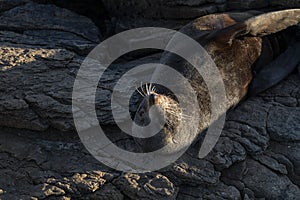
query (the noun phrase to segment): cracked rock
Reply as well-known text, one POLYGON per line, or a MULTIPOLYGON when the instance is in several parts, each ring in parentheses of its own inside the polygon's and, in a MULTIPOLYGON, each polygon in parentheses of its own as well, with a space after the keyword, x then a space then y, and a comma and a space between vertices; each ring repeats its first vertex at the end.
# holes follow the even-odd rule
POLYGON ((208 160, 212 163, 213 163, 216 168, 220 171, 231 166, 232 165, 237 162, 245 160, 246 156, 246 151, 243 146, 239 143, 229 139, 230 138, 224 137, 220 137, 219 141, 212 151, 206 158, 208 160))
POLYGON ((221 183, 216 186, 205 186, 191 187, 185 186, 181 187, 181 190, 178 199, 183 199, 181 200, 188 199, 194 200, 199 199, 229 199, 236 200, 241 199, 240 193, 236 188, 232 186, 228 186, 222 183, 221 183))
POLYGON ((279 175, 273 172, 257 162, 250 159, 246 161, 247 163, 247 171, 244 176, 242 180, 247 188, 251 189, 254 193, 256 198, 279 199, 296 199, 299 197, 300 193, 298 186, 294 185, 287 177, 283 175, 279 175), (257 173, 259 170, 259 176, 257 173))
POLYGON ((291 142, 300 141, 300 117, 299 112, 300 114, 300 109, 299 107, 293 108, 287 107, 273 106, 269 112, 269 114, 267 128, 271 138, 276 141, 289 142, 291 142))
POLYGON ((144 199, 142 198, 149 199, 165 199, 165 200, 169 199, 173 199, 177 196, 178 190, 176 186, 171 182, 170 182, 168 178, 160 174, 153 173, 145 175, 146 174, 125 174, 115 180, 114 183, 122 192, 128 196, 133 199, 144 199))
POLYGON ((164 170, 164 174, 165 174, 173 181, 178 185, 179 184, 184 184, 195 185, 202 184, 213 185, 218 183, 220 174, 219 172, 215 171, 214 167, 210 162, 203 160, 202 160, 188 156, 185 155, 182 159, 179 160, 174 164, 164 170))

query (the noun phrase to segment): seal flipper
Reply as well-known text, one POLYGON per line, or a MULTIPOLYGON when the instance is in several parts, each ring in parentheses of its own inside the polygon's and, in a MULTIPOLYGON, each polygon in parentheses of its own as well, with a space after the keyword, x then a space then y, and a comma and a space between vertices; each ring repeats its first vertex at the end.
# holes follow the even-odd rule
MULTIPOLYGON (((275 33, 279 32, 286 29, 291 26, 297 25, 300 21, 300 9, 290 9, 288 10, 278 11, 259 15, 248 19, 244 21, 214 32, 208 36, 208 39, 217 43, 216 45, 223 47, 226 46, 231 46, 233 40, 240 38, 249 36, 260 37, 266 36, 275 33)), ((262 68, 254 78, 250 87, 249 91, 249 95, 252 96, 257 94, 273 86, 289 75, 297 66, 300 61, 300 41, 294 45, 290 47, 275 60, 266 66, 262 68)), ((276 48, 271 51, 277 50, 276 48)))
POLYGON ((231 45, 233 40, 240 37, 247 36, 251 36, 260 37, 276 33, 285 29, 291 26, 297 25, 300 21, 300 9, 289 9, 287 10, 279 11, 267 13, 252 17, 242 22, 240 22, 216 31, 209 35, 207 39, 215 41, 220 45, 231 45))
POLYGON ((295 45, 291 46, 275 60, 265 67, 254 77, 250 86, 248 94, 251 96, 254 96, 263 91, 273 86, 278 83, 285 78, 298 66, 299 73, 300 75, 300 56, 299 58, 300 52, 300 42, 297 42, 295 45))
POLYGON ((256 16, 249 19, 244 22, 247 27, 247 31, 246 34, 249 34, 253 36, 264 36, 281 31, 291 26, 297 25, 300 21, 300 9, 289 9, 287 10, 272 12, 256 16))
MULTIPOLYGON (((278 83, 289 75, 297 66, 300 62, 300 42, 295 43, 297 44, 291 46, 283 53, 271 63, 264 67, 254 77, 249 89, 249 95, 253 96, 273 86, 278 83)), ((261 37, 276 33, 286 29, 291 26, 297 25, 300 21, 300 9, 290 9, 286 10, 267 13, 253 17, 245 21, 244 23, 247 27, 247 31, 243 35, 257 36, 261 37)))

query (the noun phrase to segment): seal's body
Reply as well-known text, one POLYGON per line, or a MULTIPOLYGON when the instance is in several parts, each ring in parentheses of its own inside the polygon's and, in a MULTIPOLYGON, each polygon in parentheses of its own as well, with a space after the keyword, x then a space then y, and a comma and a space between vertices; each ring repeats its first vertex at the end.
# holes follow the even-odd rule
MULTIPOLYGON (((262 14, 258 12, 240 13, 216 14, 204 16, 197 19, 185 26, 180 31, 192 38, 202 45, 213 60, 218 68, 223 79, 225 87, 227 102, 225 103, 227 109, 235 105, 243 99, 247 93, 254 95, 274 85, 291 73, 300 61, 300 42, 297 41, 297 33, 298 29, 295 25, 299 24, 300 18, 300 9, 294 9, 262 14)), ((162 56, 161 61, 165 64, 174 68, 187 78, 196 92, 201 112, 199 127, 199 132, 201 132, 209 126, 210 120, 210 96, 204 80, 191 65, 179 57, 166 51, 162 56)), ((158 88, 156 92, 146 95, 137 112, 135 121, 140 121, 148 115, 141 116, 140 113, 147 113, 152 104, 159 105, 165 112, 172 111, 171 117, 180 116, 180 112, 179 105, 175 103, 171 96, 163 98, 165 102, 155 103, 157 98, 162 99, 161 95, 165 95, 165 91, 156 86, 158 88), (151 95, 152 101, 148 101, 151 95), (174 115, 176 109, 178 113, 174 115)), ((148 139, 138 139, 136 140, 144 150, 151 151, 166 145, 167 142, 174 142, 172 132, 176 128, 173 123, 169 123, 170 125, 164 127, 158 135, 148 139)), ((172 119, 177 121, 183 119, 179 117, 172 119)))

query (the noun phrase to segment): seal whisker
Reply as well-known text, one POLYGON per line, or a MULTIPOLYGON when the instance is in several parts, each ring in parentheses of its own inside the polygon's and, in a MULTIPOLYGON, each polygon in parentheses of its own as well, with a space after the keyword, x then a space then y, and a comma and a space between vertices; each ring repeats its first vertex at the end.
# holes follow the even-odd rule
POLYGON ((181 114, 182 117, 186 119, 191 119, 193 117, 188 115, 182 114, 181 114))
POLYGON ((149 92, 149 96, 151 93, 152 83, 149 83, 149 89, 148 87, 149 92))
POLYGON ((145 96, 136 86, 136 90, 142 97, 146 97, 145 96))
POLYGON ((153 84, 149 83, 148 88, 148 95, 152 94, 151 93, 151 89, 152 85, 153 84))
POLYGON ((149 83, 147 83, 146 86, 147 95, 150 95, 149 87, 149 83))
POLYGON ((141 90, 143 93, 145 97, 147 93, 145 92, 142 81, 141 84, 141 90))
POLYGON ((148 95, 148 85, 147 84, 149 83, 146 83, 145 86, 145 94, 148 95))
POLYGON ((156 87, 154 86, 153 85, 152 92, 156 92, 156 87))

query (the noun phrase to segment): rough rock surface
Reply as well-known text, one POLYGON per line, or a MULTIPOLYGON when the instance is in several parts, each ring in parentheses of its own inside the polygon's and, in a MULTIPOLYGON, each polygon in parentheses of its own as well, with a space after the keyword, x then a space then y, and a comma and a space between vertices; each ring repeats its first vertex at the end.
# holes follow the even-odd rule
POLYGON ((114 21, 113 22, 116 32, 132 28, 148 26, 156 26, 176 29, 180 27, 193 19, 204 15, 218 12, 250 10, 252 9, 271 10, 300 7, 300 0, 291 0, 287 1, 275 0, 270 1, 264 0, 158 0, 154 1, 146 0, 142 1, 138 0, 129 0, 125 1, 119 0, 103 0, 103 2, 114 21))
POLYGON ((106 10, 105 6, 104 6, 102 1, 88 0, 83 1, 81 0, 63 0, 65 1, 57 0, 31 0, 34 2, 44 4, 53 4, 59 7, 68 9, 81 15, 83 15, 91 19, 101 30, 101 35, 104 36, 110 35, 111 33, 110 17, 106 10))
MULTIPOLYGON (((198 159, 197 155, 201 138, 175 163, 159 171, 144 174, 122 173, 106 167, 93 158, 85 149, 76 135, 71 114, 71 92, 76 73, 85 56, 101 39, 99 29, 87 18, 53 5, 40 5, 32 3, 28 0, 0 0, 0 199, 158 199, 298 199, 300 195, 300 78, 294 73, 278 85, 257 97, 248 99, 228 112, 226 124, 221 137, 214 149, 205 159, 198 159)), ((130 145, 130 138, 118 138, 118 129, 108 125, 112 123, 108 110, 107 97, 111 92, 114 80, 124 72, 136 65, 157 61, 159 57, 157 54, 127 62, 121 61, 114 65, 118 76, 107 76, 103 85, 99 86, 101 90, 97 105, 103 110, 99 110, 99 120, 107 125, 114 140, 122 145, 130 145)), ((159 1, 178 8, 182 6, 182 14, 192 6, 197 10, 190 13, 190 17, 204 5, 209 6, 220 6, 231 3, 233 7, 240 5, 240 1, 211 1, 199 0, 177 1, 159 1)), ((283 5, 281 1, 268 1, 268 4, 283 6, 298 6, 300 1, 289 1, 283 5)), ((253 8, 257 1, 246 1, 246 9, 253 8)), ((130 6, 132 1, 122 1, 130 6)), ((171 17, 172 13, 166 9, 166 13, 171 17)), ((141 1, 141 5, 148 1, 141 1)))
POLYGON ((5 126, 35 130, 45 130, 50 126, 55 127, 61 130, 68 130, 72 129, 72 120, 70 104, 72 87, 77 70, 83 59, 80 55, 85 55, 100 41, 98 28, 87 18, 83 17, 64 9, 51 5, 41 5, 30 3, 4 11, 0 17, 0 50, 1 54, 0 67, 1 87, 0 108, 1 112, 0 119, 0 125, 5 126))

